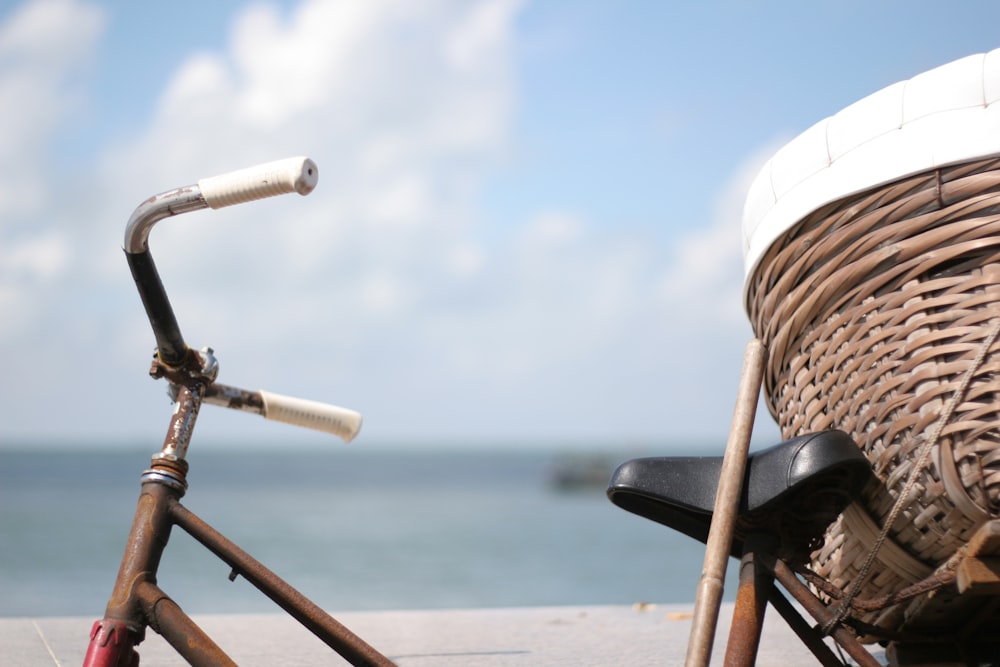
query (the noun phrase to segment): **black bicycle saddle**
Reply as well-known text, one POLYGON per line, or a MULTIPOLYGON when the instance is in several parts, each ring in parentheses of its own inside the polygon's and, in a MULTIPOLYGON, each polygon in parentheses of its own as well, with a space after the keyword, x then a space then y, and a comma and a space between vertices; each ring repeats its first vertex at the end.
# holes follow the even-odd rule
MULTIPOLYGON (((823 528, 855 498, 872 475, 868 461, 851 437, 841 431, 831 430, 797 437, 752 454, 748 458, 741 499, 737 531, 732 553, 737 557, 742 551, 742 536, 748 524, 759 525, 770 517, 780 521, 780 515, 793 515, 796 522, 819 521, 823 528)), ((703 542, 707 540, 723 458, 719 457, 662 457, 633 459, 619 466, 610 479, 607 495, 614 504, 628 511, 665 525, 703 542)))

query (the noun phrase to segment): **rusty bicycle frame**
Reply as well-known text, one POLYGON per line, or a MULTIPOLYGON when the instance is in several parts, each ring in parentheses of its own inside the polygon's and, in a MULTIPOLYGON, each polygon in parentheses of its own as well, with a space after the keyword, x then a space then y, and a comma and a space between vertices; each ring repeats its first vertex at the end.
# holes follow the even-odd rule
POLYGON ((233 569, 230 578, 243 577, 354 666, 390 666, 392 662, 180 503, 188 485, 186 453, 201 405, 206 402, 252 412, 283 421, 334 432, 349 440, 360 426, 358 414, 335 407, 277 396, 279 414, 269 415, 268 400, 276 395, 241 390, 216 383, 218 364, 210 347, 197 352, 186 345, 147 246, 148 233, 155 223, 167 217, 208 207, 216 208, 294 191, 307 195, 316 184, 318 172, 314 163, 306 158, 294 158, 208 179, 154 196, 137 207, 126 228, 125 253, 157 342, 150 375, 168 380, 175 407, 161 451, 153 456, 150 468, 142 473, 140 497, 120 568, 103 619, 94 623, 84 667, 138 667, 139 655, 135 648, 144 638, 147 626, 161 635, 190 664, 199 666, 236 664, 157 584, 157 570, 173 526, 179 526, 233 569))

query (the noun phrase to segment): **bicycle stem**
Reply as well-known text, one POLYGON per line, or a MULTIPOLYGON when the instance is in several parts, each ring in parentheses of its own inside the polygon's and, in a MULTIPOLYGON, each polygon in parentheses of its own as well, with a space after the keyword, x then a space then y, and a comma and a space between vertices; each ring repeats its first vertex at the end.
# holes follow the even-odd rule
POLYGON ((210 347, 197 352, 189 349, 184 365, 179 368, 170 367, 162 362, 159 358, 155 358, 149 373, 155 379, 165 377, 176 391, 173 397, 175 406, 161 452, 156 458, 184 461, 192 435, 195 423, 208 388, 214 381, 218 372, 218 364, 210 347))

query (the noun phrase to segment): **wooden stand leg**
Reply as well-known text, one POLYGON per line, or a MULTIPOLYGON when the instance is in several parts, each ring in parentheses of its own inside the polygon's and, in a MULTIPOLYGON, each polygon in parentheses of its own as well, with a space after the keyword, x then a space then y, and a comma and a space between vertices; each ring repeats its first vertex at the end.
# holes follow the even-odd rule
POLYGON ((764 346, 759 339, 752 339, 746 348, 734 414, 723 462, 706 549, 704 564, 696 595, 694 614, 685 663, 686 667, 705 667, 709 664, 724 586, 724 579, 740 500, 750 441, 764 368, 765 354, 764 346))

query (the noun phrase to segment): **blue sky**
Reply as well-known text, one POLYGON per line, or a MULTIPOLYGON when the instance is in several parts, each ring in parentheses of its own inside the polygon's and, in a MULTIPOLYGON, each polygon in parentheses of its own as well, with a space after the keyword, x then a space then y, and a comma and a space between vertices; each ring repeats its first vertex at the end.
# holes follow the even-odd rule
MULTIPOLYGON (((320 165, 320 184, 314 194, 175 219, 156 228, 150 243, 188 341, 217 349, 223 382, 350 405, 366 414, 360 443, 554 443, 607 448, 697 442, 722 450, 744 347, 751 333, 741 309, 740 211, 749 181, 772 151, 809 126, 871 92, 951 60, 1000 47, 996 3, 863 2, 657 3, 483 1, 176 2, 166 6, 72 0, 0 3, 0 349, 6 357, 0 391, 0 446, 84 441, 157 445, 170 410, 163 388, 144 376, 153 344, 121 252, 122 232, 132 209, 147 196, 216 173, 289 155, 308 154, 320 165)), ((319 444, 327 437, 206 408, 198 429, 207 440, 319 444)), ((774 439, 777 432, 766 415, 758 421, 758 440, 774 439)))

